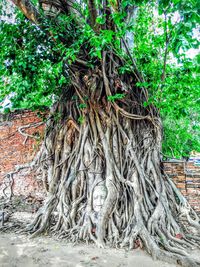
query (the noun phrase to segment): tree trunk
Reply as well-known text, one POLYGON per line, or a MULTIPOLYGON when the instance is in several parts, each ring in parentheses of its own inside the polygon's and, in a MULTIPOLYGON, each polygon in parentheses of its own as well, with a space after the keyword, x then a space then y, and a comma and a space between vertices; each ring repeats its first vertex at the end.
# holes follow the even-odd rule
POLYGON ((112 60, 112 55, 104 54, 102 62, 100 67, 74 75, 71 87, 58 103, 54 105, 47 123, 44 145, 41 150, 40 161, 43 167, 43 174, 45 186, 47 190, 47 196, 44 206, 39 210, 35 219, 28 229, 35 236, 45 231, 51 231, 74 242, 83 241, 92 241, 101 247, 109 246, 134 248, 142 245, 155 258, 181 264, 188 267, 200 265, 191 259, 185 249, 200 244, 200 238, 193 235, 184 227, 180 219, 182 215, 195 230, 200 231, 199 218, 163 171, 160 158, 162 135, 162 128, 159 115, 154 107, 143 107, 143 102, 147 97, 146 91, 135 86, 135 78, 130 74, 117 76, 116 71, 118 59, 112 60))

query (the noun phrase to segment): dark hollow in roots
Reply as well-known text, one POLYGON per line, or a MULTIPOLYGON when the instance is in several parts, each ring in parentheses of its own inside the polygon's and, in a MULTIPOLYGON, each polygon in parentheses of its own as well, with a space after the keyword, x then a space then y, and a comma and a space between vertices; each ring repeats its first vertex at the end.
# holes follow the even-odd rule
POLYGON ((36 163, 41 165, 47 196, 44 206, 39 210, 35 219, 28 229, 35 236, 45 231, 51 231, 74 242, 82 240, 95 242, 99 247, 112 246, 119 248, 124 247, 133 248, 139 244, 143 246, 154 258, 177 263, 188 267, 200 265, 189 257, 186 250, 200 245, 200 237, 191 234, 181 222, 180 218, 183 217, 194 230, 200 232, 200 225, 198 217, 185 200, 173 183, 162 171, 160 157, 162 134, 162 129, 158 114, 154 107, 144 108, 142 104, 147 98, 145 90, 134 88, 134 79, 130 76, 117 76, 113 65, 105 64, 105 56, 104 54, 102 68, 84 72, 80 76, 75 75, 70 90, 65 93, 69 96, 63 97, 59 103, 55 104, 47 123, 45 139, 36 163), (104 192, 105 198, 102 206, 95 208, 95 191, 99 186, 104 192), (111 96, 115 93, 123 93, 124 98, 108 102, 107 97, 111 96), (80 109, 80 103, 84 104, 80 109))

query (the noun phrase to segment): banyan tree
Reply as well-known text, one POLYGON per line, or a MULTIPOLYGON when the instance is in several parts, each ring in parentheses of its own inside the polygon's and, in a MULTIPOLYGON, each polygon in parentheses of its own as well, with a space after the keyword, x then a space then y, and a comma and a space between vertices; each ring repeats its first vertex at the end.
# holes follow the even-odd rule
MULTIPOLYGON (((200 244, 200 219, 164 171, 161 161, 161 149, 163 133, 159 107, 151 100, 153 89, 146 85, 150 79, 135 58, 134 51, 140 15, 142 9, 147 5, 151 6, 155 17, 159 16, 156 9, 163 10, 163 24, 167 16, 168 9, 183 1, 157 1, 91 0, 40 0, 36 1, 24 0, 11 0, 24 15, 24 20, 29 20, 46 41, 40 47, 37 43, 39 54, 48 54, 53 64, 58 58, 62 65, 62 81, 59 81, 59 96, 53 103, 47 120, 44 141, 31 167, 40 168, 46 192, 46 198, 43 206, 39 209, 33 222, 26 228, 34 236, 46 232, 52 232, 73 242, 90 241, 103 248, 109 246, 120 248, 127 247, 131 249, 140 245, 156 259, 174 262, 188 267, 199 266, 200 263, 190 257, 188 250, 200 244)), ((166 35, 165 49, 163 47, 163 66, 157 90, 162 92, 162 87, 166 77, 166 64, 170 35, 166 35)), ((152 35, 156 27, 152 22, 152 35)), ((148 60, 144 55, 143 61, 148 60)))

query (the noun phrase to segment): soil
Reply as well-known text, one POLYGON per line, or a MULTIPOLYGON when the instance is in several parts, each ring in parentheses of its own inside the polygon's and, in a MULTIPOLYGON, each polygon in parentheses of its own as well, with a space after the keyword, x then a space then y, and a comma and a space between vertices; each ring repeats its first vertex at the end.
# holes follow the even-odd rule
MULTIPOLYGON (((23 234, 20 230, 31 221, 35 216, 32 204, 28 207, 24 201, 19 201, 16 205, 16 199, 6 210, 10 216, 8 221, 3 226, 0 226, 0 267, 81 267, 176 267, 177 265, 167 263, 160 261, 154 261, 146 252, 139 248, 131 251, 127 251, 123 249, 109 249, 111 248, 101 249, 97 248, 94 244, 88 244, 80 243, 75 245, 64 240, 59 240, 54 237, 49 237, 45 235, 31 239, 30 236, 23 234)), ((195 258, 200 258, 199 252, 194 252, 195 258)))
POLYGON ((0 229, 0 267, 42 267, 46 266, 51 267, 126 267, 175 267, 175 265, 153 260, 147 253, 140 249, 136 249, 132 251, 128 251, 121 249, 98 249, 94 244, 79 244, 75 245, 64 240, 57 240, 53 237, 43 236, 32 239, 26 235, 13 232, 13 230, 20 232, 21 228, 20 227, 21 224, 29 223, 33 218, 35 214, 24 211, 15 211, 10 217, 8 222, 5 223, 4 227, 8 229, 4 232, 3 228, 0 229), (13 223, 16 226, 13 228, 13 223))
POLYGON ((0 233, 0 267, 42 267, 46 266, 51 267, 124 267, 175 267, 175 265, 169 264, 159 261, 153 261, 153 259, 142 250, 138 249, 128 252, 124 250, 108 249, 99 249, 92 245, 81 244, 75 245, 43 236, 37 238, 31 239, 27 236, 21 234, 7 233, 0 233))

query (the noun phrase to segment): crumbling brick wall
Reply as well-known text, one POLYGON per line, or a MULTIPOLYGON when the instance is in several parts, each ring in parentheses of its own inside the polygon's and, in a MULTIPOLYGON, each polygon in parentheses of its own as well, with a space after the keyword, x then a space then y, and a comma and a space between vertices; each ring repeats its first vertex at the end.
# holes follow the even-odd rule
MULTIPOLYGON (((36 112, 26 110, 22 110, 24 111, 19 111, 10 113, 5 115, 0 114, 0 196, 4 195, 3 194, 3 189, 8 186, 4 193, 9 194, 9 187, 12 183, 11 177, 6 177, 6 174, 14 170, 17 165, 22 165, 28 162, 32 161, 39 148, 41 141, 43 137, 44 128, 44 124, 41 124, 42 122, 41 118, 38 117, 36 112), (33 135, 35 137, 30 137, 25 134, 33 135), (20 133, 20 128, 23 133, 26 135, 20 133), (23 126, 27 126, 27 128, 21 128, 23 126)), ((27 173, 27 170, 25 169, 19 175, 15 174, 13 181, 13 194, 17 196, 21 195, 26 196, 32 196, 38 198, 42 197, 43 191, 42 186, 40 180, 35 179, 34 174, 36 173, 27 173)))
POLYGON ((172 162, 168 161, 170 162, 164 162, 164 166, 167 173, 168 173, 169 177, 171 177, 184 196, 186 197, 190 204, 194 209, 194 210, 200 214, 200 166, 192 162, 178 161, 172 162))

